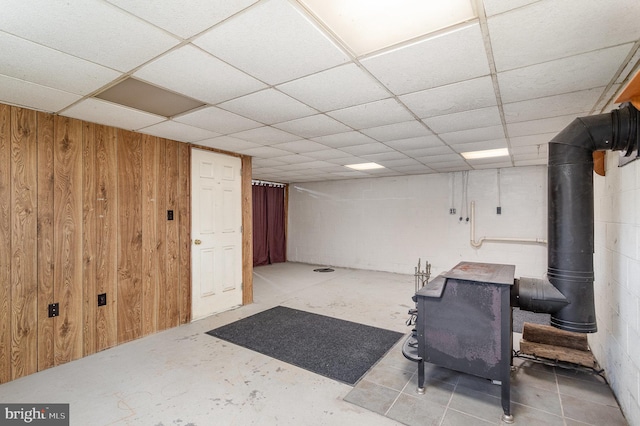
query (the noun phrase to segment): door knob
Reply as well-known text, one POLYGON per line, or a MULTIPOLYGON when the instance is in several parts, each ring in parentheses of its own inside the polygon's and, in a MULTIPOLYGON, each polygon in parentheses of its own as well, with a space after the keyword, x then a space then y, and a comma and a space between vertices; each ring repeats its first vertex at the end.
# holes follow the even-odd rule
POLYGON ((194 241, 195 245, 199 245, 203 242, 199 239, 197 239, 194 241))

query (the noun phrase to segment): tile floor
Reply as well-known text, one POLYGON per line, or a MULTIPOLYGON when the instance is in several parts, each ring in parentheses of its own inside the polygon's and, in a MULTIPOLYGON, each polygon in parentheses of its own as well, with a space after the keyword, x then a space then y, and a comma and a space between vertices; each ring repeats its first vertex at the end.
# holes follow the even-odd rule
MULTIPOLYGON (((203 334, 209 330, 275 306, 281 305, 402 332, 408 332, 405 322, 414 289, 413 276, 338 268, 332 273, 313 273, 314 265, 287 263, 256 268, 254 274, 254 303, 128 343, 79 360, 0 385, 0 402, 70 403, 71 426, 123 425, 183 426, 234 425, 360 425, 377 426, 406 424, 463 425, 498 424, 500 416, 499 388, 482 380, 435 367, 430 369, 427 393, 421 397, 414 393, 416 365, 402 358, 399 347, 394 347, 354 388, 203 334)), ((626 424, 609 389, 589 376, 574 375, 536 364, 521 365, 514 374, 512 395, 516 424, 608 424, 626 424)))
MULTIPOLYGON (((446 426, 491 425, 505 424, 500 421, 502 413, 500 394, 501 388, 487 380, 428 364, 426 370, 426 393, 422 395, 417 394, 417 365, 402 358, 400 345, 396 345, 388 354, 362 378, 344 399, 407 425, 437 425, 446 426)), ((511 381, 512 413, 515 419, 514 424, 550 426, 575 425, 627 425, 614 396, 602 378, 587 373, 548 366, 528 360, 515 358, 511 381)), ((514 337, 519 339, 519 334, 515 333, 514 337)))

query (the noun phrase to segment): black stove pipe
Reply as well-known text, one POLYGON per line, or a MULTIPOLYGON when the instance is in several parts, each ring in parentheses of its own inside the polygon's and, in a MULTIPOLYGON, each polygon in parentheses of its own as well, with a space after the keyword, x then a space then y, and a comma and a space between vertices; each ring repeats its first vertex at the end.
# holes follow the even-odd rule
POLYGON ((548 177, 548 269, 547 278, 552 285, 564 295, 568 302, 551 314, 551 325, 572 332, 591 333, 597 331, 595 312, 593 283, 594 279, 593 262, 594 243, 593 152, 605 150, 625 150, 627 156, 637 149, 640 136, 640 112, 630 104, 625 104, 619 109, 606 114, 577 118, 549 142, 548 177))

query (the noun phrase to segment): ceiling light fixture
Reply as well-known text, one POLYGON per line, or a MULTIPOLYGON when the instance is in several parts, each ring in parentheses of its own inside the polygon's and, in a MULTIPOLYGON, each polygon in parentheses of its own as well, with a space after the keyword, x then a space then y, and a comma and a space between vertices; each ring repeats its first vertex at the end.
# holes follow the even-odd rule
POLYGON ((453 0, 441 1, 407 0, 300 0, 319 20, 344 42, 358 57, 406 41, 476 18, 477 14, 471 0, 453 0))
POLYGON ((506 156, 510 155, 507 148, 500 148, 502 149, 497 149, 478 151, 466 152, 460 153, 464 158, 468 160, 477 159, 497 157, 506 156))
POLYGON ((386 168, 383 166, 373 162, 371 163, 362 163, 346 165, 344 166, 355 170, 371 170, 375 169, 386 168))

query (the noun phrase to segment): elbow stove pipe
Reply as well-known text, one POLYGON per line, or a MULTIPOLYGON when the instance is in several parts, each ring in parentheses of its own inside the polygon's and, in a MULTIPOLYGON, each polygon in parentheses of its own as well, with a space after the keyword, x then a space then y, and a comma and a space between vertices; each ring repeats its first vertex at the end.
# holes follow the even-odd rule
MULTIPOLYGON (((627 156, 637 149, 640 138, 640 112, 630 104, 624 104, 619 109, 606 114, 577 118, 549 142, 548 177, 548 264, 547 279, 564 297, 568 303, 558 303, 557 293, 547 301, 540 301, 538 297, 520 297, 519 303, 523 309, 551 313, 551 325, 572 332, 591 333, 597 331, 595 312, 593 283, 594 279, 593 259, 594 245, 593 152, 606 150, 625 151, 627 156), (537 299, 530 307, 528 300, 537 299)), ((548 290, 535 290, 536 286, 545 286, 544 279, 532 284, 529 290, 537 294, 551 294, 548 290)))

